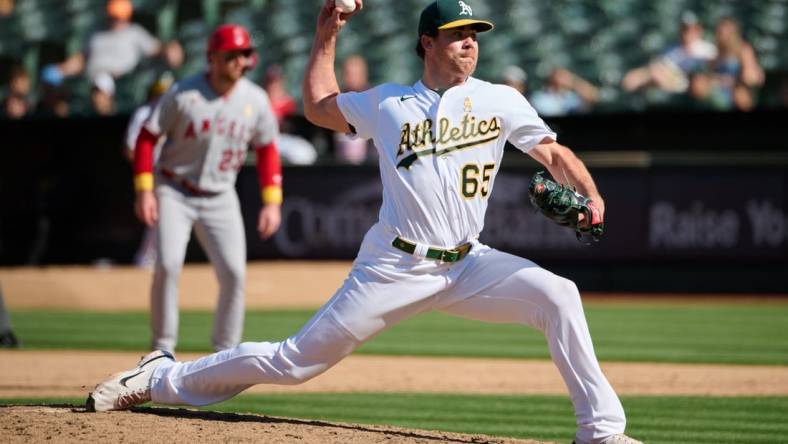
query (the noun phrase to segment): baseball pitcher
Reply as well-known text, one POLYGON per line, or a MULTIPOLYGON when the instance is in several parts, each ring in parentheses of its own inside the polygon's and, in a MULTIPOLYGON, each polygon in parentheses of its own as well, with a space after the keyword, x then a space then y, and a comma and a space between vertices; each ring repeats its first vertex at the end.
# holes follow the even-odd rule
POLYGON ((152 399, 156 403, 204 405, 224 400, 255 384, 298 384, 322 373, 376 334, 413 315, 433 310, 489 322, 522 324, 544 332, 553 359, 569 389, 577 418, 576 443, 630 444, 639 442, 624 435, 625 418, 621 403, 598 365, 576 284, 529 261, 486 246, 477 241, 507 140, 543 164, 553 177, 571 185, 593 202, 593 224, 601 224, 605 206, 587 169, 571 150, 557 143, 557 135, 546 126, 523 96, 510 87, 492 84, 472 77, 478 58, 477 34, 494 29, 491 22, 477 17, 472 0, 437 0, 424 9, 419 20, 416 51, 424 62, 423 77, 413 85, 384 84, 363 92, 340 93, 334 73, 335 51, 338 34, 353 13, 341 13, 332 0, 327 0, 318 20, 316 36, 303 84, 305 115, 317 125, 373 141, 378 151, 383 188, 383 202, 378 221, 366 234, 347 280, 324 307, 296 334, 281 342, 248 343, 192 362, 179 363, 160 351, 146 356, 135 369, 100 384, 88 399, 88 407, 96 410, 121 409, 152 399), (140 373, 133 388, 120 386, 119 379, 140 373))
POLYGON ((255 56, 250 36, 246 29, 237 25, 222 25, 211 35, 208 45, 208 71, 176 83, 160 100, 138 136, 134 157, 135 187, 137 191, 135 210, 141 221, 158 229, 157 257, 151 293, 152 349, 173 352, 176 346, 178 326, 178 281, 192 227, 216 271, 220 289, 213 330, 212 345, 216 351, 237 346, 242 336, 246 255, 244 228, 239 202, 234 186, 238 172, 245 161, 248 147, 254 146, 264 206, 259 213, 258 231, 263 239, 271 236, 280 225, 281 183, 281 167, 275 143, 279 131, 266 92, 242 76, 254 64, 255 56), (162 135, 167 137, 154 167, 153 148, 162 135))

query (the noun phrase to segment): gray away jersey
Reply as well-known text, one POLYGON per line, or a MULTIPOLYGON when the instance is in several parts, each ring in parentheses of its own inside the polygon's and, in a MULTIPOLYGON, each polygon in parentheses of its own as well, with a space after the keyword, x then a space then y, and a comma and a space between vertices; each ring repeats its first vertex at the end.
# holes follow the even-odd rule
POLYGON ((488 201, 507 140, 525 153, 546 138, 556 140, 556 135, 542 120, 523 96, 512 88, 470 78, 464 84, 448 89, 441 95, 429 89, 420 81, 412 86, 384 84, 363 92, 339 94, 337 103, 347 122, 355 128, 358 137, 366 139, 372 138, 379 153, 383 192, 383 202, 380 212, 380 221, 392 231, 409 240, 441 247, 453 247, 477 237, 482 230, 488 201))
POLYGON ((273 142, 278 135, 278 123, 272 111, 268 97, 264 90, 245 78, 241 78, 225 96, 218 96, 207 82, 207 76, 203 73, 188 78, 176 84, 163 96, 146 124, 146 129, 157 136, 166 135, 167 139, 156 164, 159 169, 166 169, 208 192, 222 192, 233 188, 238 171, 245 161, 249 145, 260 146, 273 142))

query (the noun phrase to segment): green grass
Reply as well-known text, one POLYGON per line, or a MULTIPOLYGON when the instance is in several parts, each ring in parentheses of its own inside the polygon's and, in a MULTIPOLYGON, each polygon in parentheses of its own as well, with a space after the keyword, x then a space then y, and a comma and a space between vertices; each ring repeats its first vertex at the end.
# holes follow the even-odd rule
MULTIPOLYGON (((718 305, 612 305, 587 303, 586 312, 598 357, 608 361, 635 361, 788 365, 788 304, 718 305)), ((439 313, 431 313, 413 318, 385 332, 363 346, 358 353, 393 355, 452 356, 517 358, 548 358, 548 351, 541 333, 521 326, 491 324, 455 318, 439 313)), ((148 316, 144 313, 106 313, 86 312, 21 311, 12 313, 14 327, 28 349, 86 349, 145 350, 149 343, 148 316)), ((313 311, 256 311, 247 313, 244 338, 249 341, 280 340, 296 332, 311 315, 313 311)), ((183 312, 181 318, 181 335, 179 351, 210 352, 211 313, 183 312)))
MULTIPOLYGON (((273 394, 240 396, 230 401, 205 408, 213 411, 257 413, 274 416, 367 424, 385 424, 419 429, 438 430, 565 442, 571 441, 575 428, 571 405, 565 396, 490 396, 423 394, 273 394)), ((626 397, 622 400, 629 418, 628 433, 650 444, 701 443, 718 444, 729 443, 788 443, 788 397, 626 397)), ((0 400, 1 404, 42 404, 40 399, 0 400)), ((49 399, 49 403, 82 403, 82 399, 49 399)))

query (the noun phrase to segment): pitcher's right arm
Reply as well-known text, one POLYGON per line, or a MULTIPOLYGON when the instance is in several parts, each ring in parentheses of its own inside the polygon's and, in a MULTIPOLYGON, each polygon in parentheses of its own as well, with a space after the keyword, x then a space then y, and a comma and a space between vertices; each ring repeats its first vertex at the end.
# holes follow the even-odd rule
POLYGON ((349 126, 339 109, 336 99, 340 91, 334 69, 336 54, 336 40, 339 32, 346 23, 349 17, 362 8, 362 0, 356 0, 356 11, 346 14, 342 13, 335 7, 334 0, 326 0, 318 18, 317 28, 302 87, 303 102, 305 117, 313 124, 339 132, 347 133, 351 131, 349 126))

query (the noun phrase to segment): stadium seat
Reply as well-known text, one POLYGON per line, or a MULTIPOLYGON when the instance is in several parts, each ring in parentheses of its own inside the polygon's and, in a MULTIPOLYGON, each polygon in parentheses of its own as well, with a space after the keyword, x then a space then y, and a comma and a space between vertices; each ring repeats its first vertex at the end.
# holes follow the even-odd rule
POLYGON ((8 17, 0 18, 0 55, 5 55, 14 58, 21 58, 24 45, 24 42, 18 38, 20 32, 16 13, 8 17))
POLYGON ((29 41, 39 41, 51 38, 61 38, 69 33, 68 22, 63 20, 65 15, 62 2, 55 0, 28 0, 17 4, 17 11, 19 23, 19 28, 22 32, 22 36, 29 41))
MULTIPOLYGON (((494 3, 482 2, 475 6, 475 15, 488 15, 496 24, 496 31, 480 37, 483 47, 477 76, 497 80, 503 67, 513 64, 523 67, 529 74, 530 88, 538 88, 553 66, 564 66, 602 87, 603 101, 611 106, 619 106, 631 97, 614 92, 625 70, 646 63, 676 40, 680 16, 684 11, 693 10, 706 27, 708 38, 713 38, 713 27, 722 16, 733 15, 740 20, 745 36, 754 46, 767 73, 788 71, 788 0, 759 0, 755 3, 724 0, 607 0, 600 2, 582 0, 499 0, 494 3)), ((194 74, 205 67, 205 40, 218 22, 236 22, 248 27, 260 52, 261 62, 251 76, 256 82, 261 79, 265 66, 275 63, 282 65, 288 78, 291 94, 299 94, 298 81, 303 75, 314 31, 316 15, 324 0, 133 0, 135 7, 148 26, 154 26, 161 39, 177 38, 183 46, 187 58, 181 74, 194 74)), ((366 0, 364 12, 355 17, 344 31, 337 48, 338 59, 359 52, 370 61, 370 80, 375 83, 386 81, 411 82, 420 76, 421 64, 412 52, 416 38, 415 27, 425 0, 366 0)), ((103 22, 105 0, 25 0, 17 2, 17 9, 11 17, 0 18, 0 56, 23 61, 29 70, 37 68, 39 56, 51 50, 51 42, 62 44, 67 53, 81 50, 88 33, 103 22)), ((137 98, 133 89, 146 82, 144 70, 118 88, 129 88, 128 97, 137 98)), ((650 103, 662 103, 663 97, 646 97, 650 103)), ((81 94, 85 91, 78 87, 74 94, 81 94)))

